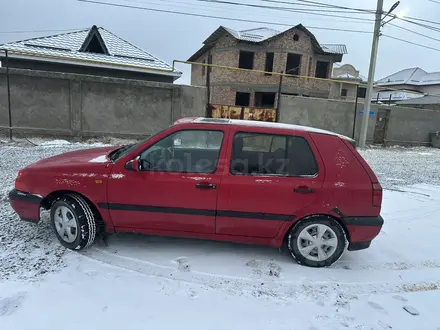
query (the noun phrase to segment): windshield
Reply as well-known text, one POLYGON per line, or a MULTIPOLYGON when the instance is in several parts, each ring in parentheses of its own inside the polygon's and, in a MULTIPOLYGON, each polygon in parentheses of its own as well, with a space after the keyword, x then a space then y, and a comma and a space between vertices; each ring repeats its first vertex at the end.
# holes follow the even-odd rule
POLYGON ((136 149, 145 143, 159 134, 160 134, 167 129, 165 129, 151 136, 140 141, 135 144, 131 144, 125 145, 111 152, 108 157, 113 162, 115 162, 122 158, 136 149))

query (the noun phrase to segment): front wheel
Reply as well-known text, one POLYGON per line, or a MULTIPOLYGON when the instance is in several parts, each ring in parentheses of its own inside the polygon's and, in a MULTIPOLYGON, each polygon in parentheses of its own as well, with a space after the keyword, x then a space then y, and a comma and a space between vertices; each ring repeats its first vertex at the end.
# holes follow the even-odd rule
POLYGON ((339 259, 344 251, 347 244, 347 240, 344 230, 338 222, 332 218, 327 216, 313 216, 300 220, 290 231, 287 240, 289 250, 292 256, 298 263, 311 267, 327 267, 331 265, 339 259))
POLYGON ((91 245, 95 239, 96 233, 96 224, 95 217, 89 205, 81 196, 74 194, 68 194, 59 199, 52 205, 50 215, 52 224, 56 235, 61 244, 67 248, 75 250, 80 250, 91 245))

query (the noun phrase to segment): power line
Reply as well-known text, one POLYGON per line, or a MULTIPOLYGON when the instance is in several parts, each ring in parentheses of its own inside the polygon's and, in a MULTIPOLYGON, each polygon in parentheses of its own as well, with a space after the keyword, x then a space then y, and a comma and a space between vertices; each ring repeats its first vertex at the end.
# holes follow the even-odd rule
POLYGON ((387 24, 389 25, 398 28, 402 30, 407 31, 414 34, 430 39, 435 41, 439 41, 440 43, 440 39, 432 37, 429 36, 422 33, 417 32, 410 29, 405 28, 392 23, 387 24))
MULTIPOLYGON (((330 8, 334 8, 350 10, 362 12, 366 13, 371 14, 375 13, 375 10, 370 10, 366 9, 349 7, 341 6, 325 3, 313 1, 303 0, 295 0, 304 4, 301 4, 305 6, 319 7, 330 8)), ((291 2, 276 0, 260 0, 262 1, 275 3, 292 4, 290 5, 294 4, 291 2)))
MULTIPOLYGON (((246 6, 253 7, 269 9, 280 10, 285 10, 289 11, 292 10, 297 11, 314 12, 318 12, 323 13, 321 12, 329 13, 327 12, 336 13, 341 13, 360 14, 364 14, 362 13, 357 13, 352 10, 331 10, 325 9, 328 7, 324 7, 321 9, 312 9, 300 7, 295 7, 275 6, 263 5, 244 3, 240 3, 228 1, 216 0, 194 0, 196 1, 212 3, 215 3, 228 4, 246 6)), ((320 8, 320 6, 316 6, 316 8, 320 8)))
MULTIPOLYGON (((198 17, 217 19, 228 20, 233 21, 254 23, 272 25, 285 26, 292 27, 292 24, 279 23, 264 21, 253 20, 236 18, 226 17, 211 15, 184 12, 143 7, 127 5, 91 0, 77 0, 77 1, 96 4, 116 7, 123 8, 137 9, 142 10, 149 11, 166 13, 198 17)), ((369 31, 346 29, 342 29, 325 27, 321 27, 307 26, 307 28, 314 29, 319 29, 331 31, 349 32, 358 33, 370 34, 373 33, 369 31)))
POLYGON ((82 30, 86 28, 79 28, 77 29, 62 29, 44 30, 24 30, 6 31, 0 31, 0 34, 11 34, 28 33, 36 33, 55 32, 64 32, 78 30, 82 30))
MULTIPOLYGON (((262 5, 236 2, 231 1, 217 0, 195 0, 195 1, 213 4, 220 4, 249 7, 281 11, 298 13, 300 14, 339 18, 367 22, 374 22, 374 19, 370 19, 357 17, 341 16, 340 15, 328 14, 329 12, 336 13, 343 13, 358 14, 358 13, 350 11, 331 10, 317 9, 311 9, 288 7, 283 7, 262 5)), ((135 0, 125 0, 123 1, 130 2, 159 5, 163 6, 161 4, 153 3, 147 1, 135 0)), ((167 2, 176 3, 180 5, 184 3, 170 0, 158 0, 162 2, 167 2)), ((189 8, 195 8, 193 7, 186 7, 189 8)), ((213 8, 219 8, 218 6, 213 8)))
POLYGON ((440 49, 424 45, 413 42, 403 39, 387 35, 383 34, 385 35, 381 35, 383 36, 392 39, 396 40, 410 44, 418 46, 424 48, 434 50, 440 52, 440 49))
POLYGON ((404 18, 401 18, 402 21, 415 25, 421 27, 425 28, 432 31, 439 32, 440 32, 440 27, 436 27, 422 23, 415 22, 404 18))
MULTIPOLYGON (((314 1, 306 0, 297 0, 295 1, 302 2, 312 4, 314 4, 318 6, 325 6, 331 8, 335 8, 353 10, 365 12, 370 13, 375 13, 375 11, 366 9, 349 7, 334 5, 331 4, 314 1)), ((437 25, 440 25, 440 22, 424 19, 423 18, 407 16, 403 18, 395 14, 390 14, 392 17, 407 21, 410 20, 418 21, 437 25)), ((292 4, 292 2, 283 1, 277 0, 262 0, 260 1, 265 1, 279 3, 285 3, 292 4)), ((428 0, 432 2, 439 3, 440 5, 440 1, 434 0, 428 0)))
POLYGON ((297 9, 286 7, 267 6, 263 5, 244 3, 239 3, 230 1, 216 0, 196 0, 198 1, 212 3, 219 3, 223 4, 241 6, 257 8, 261 8, 273 10, 277 10, 289 12, 294 12, 301 13, 309 15, 314 15, 330 17, 334 17, 348 19, 364 21, 374 21, 374 19, 360 18, 358 17, 340 16, 341 15, 325 14, 321 12, 328 12, 324 10, 319 10, 318 9, 319 13, 313 12, 309 12, 313 10, 297 9))
POLYGON ((411 20, 414 21, 418 21, 422 22, 427 23, 438 25, 440 25, 440 22, 429 20, 428 20, 421 18, 408 16, 402 17, 400 17, 394 14, 390 14, 390 16, 391 16, 398 19, 405 21, 411 20))
MULTIPOLYGON (((223 6, 219 7, 220 6, 211 6, 208 4, 202 3, 204 4, 197 4, 185 2, 170 0, 157 0, 161 2, 167 2, 165 4, 154 2, 138 0, 123 0, 127 2, 146 4, 171 7, 175 9, 196 9, 211 10, 229 12, 227 13, 231 12, 223 6), (178 6, 169 4, 168 3, 178 4, 178 6), (185 5, 189 3, 189 6, 185 5)), ((265 14, 259 13, 254 16, 259 16, 272 17, 273 19, 273 14, 265 14)), ((369 22, 361 21, 354 21, 350 24, 356 23, 365 24, 370 24, 369 22)), ((287 19, 291 20, 292 17, 281 16, 277 16, 277 18, 287 19)), ((336 19, 327 19, 318 19, 321 21, 336 21, 336 19)), ((308 20, 313 20, 313 18, 308 18, 308 20)), ((202 0, 194 0, 197 1, 204 1, 202 0)), ((301 10, 307 10, 306 8, 301 10)), ((206 2, 211 2, 210 0, 206 2)), ((298 10, 299 14, 301 12, 298 10)))

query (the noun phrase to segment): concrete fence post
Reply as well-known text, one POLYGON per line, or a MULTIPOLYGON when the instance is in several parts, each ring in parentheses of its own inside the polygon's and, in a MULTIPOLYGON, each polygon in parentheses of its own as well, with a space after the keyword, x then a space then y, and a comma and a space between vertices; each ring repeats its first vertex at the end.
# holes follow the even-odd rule
POLYGON ((181 86, 179 85, 173 85, 172 87, 172 91, 171 96, 172 94, 171 104, 171 108, 170 117, 171 123, 169 124, 172 124, 178 119, 181 117, 181 86))
POLYGON ((70 80, 70 124, 71 132, 72 136, 78 137, 82 137, 82 101, 81 103, 82 95, 82 87, 81 80, 70 80))

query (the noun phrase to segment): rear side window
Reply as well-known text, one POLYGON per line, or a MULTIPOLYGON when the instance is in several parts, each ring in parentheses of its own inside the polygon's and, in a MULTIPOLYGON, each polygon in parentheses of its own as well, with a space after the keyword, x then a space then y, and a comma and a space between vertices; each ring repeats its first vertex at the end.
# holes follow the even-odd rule
POLYGON ((235 175, 266 175, 289 176, 312 176, 318 173, 318 167, 313 153, 306 139, 297 136, 277 135, 257 133, 240 132, 235 134, 233 144, 230 168, 231 173, 235 175))

